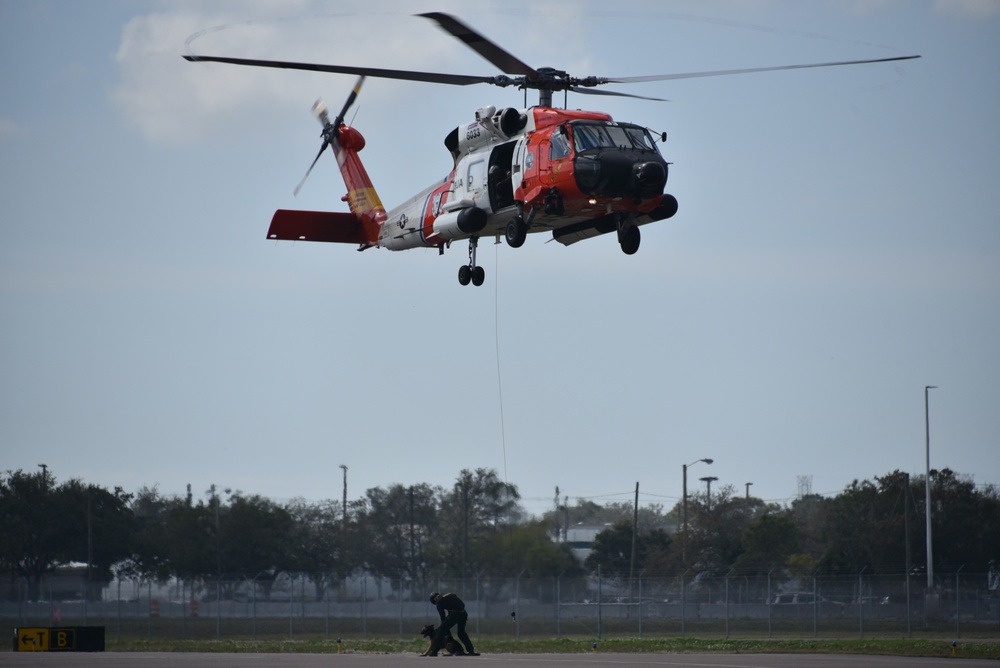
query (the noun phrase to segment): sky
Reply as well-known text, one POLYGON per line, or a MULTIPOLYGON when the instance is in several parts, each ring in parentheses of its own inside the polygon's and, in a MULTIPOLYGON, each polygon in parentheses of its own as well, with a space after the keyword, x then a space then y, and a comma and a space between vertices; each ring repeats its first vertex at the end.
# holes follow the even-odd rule
MULTIPOLYGON (((341 498, 345 465, 350 500, 372 488, 425 483, 451 488, 463 469, 490 468, 520 490, 525 509, 540 516, 556 499, 630 502, 638 482, 640 505, 674 506, 682 496, 682 466, 709 457, 689 469, 689 492, 702 492, 704 475, 775 504, 790 504, 802 490, 833 496, 852 483, 899 470, 922 476, 925 466, 925 385, 929 391, 931 468, 950 468, 982 485, 1000 484, 1000 162, 1000 2, 993 0, 712 0, 660 2, 386 2, 167 0, 0 0, 0 470, 40 471, 128 491, 154 486, 164 495, 205 494, 211 485, 279 500, 341 498), (478 248, 487 284, 463 288, 455 278, 468 246, 398 252, 264 239, 275 208, 347 211, 343 184, 332 155, 322 159, 297 197, 292 193, 322 141, 309 107, 320 96, 336 110, 354 85, 354 76, 254 69, 182 60, 186 52, 491 76, 494 66, 416 13, 453 13, 525 62, 587 76, 635 76, 920 54, 920 59, 894 63, 634 84, 620 90, 670 101, 570 95, 569 107, 599 110, 667 134, 668 190, 680 201, 676 217, 643 227, 640 252, 627 257, 609 235, 565 247, 533 234, 519 250, 485 241, 478 248)), ((368 79, 351 114, 368 143, 361 156, 384 203, 392 207, 446 176, 452 165, 443 138, 483 106, 524 106, 520 91, 368 79)))

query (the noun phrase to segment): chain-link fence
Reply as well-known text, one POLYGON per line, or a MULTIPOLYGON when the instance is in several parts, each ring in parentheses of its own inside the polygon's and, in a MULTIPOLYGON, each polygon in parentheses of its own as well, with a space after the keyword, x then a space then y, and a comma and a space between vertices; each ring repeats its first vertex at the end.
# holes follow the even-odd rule
POLYGON ((468 630, 473 637, 582 637, 598 639, 617 637, 836 638, 863 637, 1000 637, 1000 592, 990 589, 986 574, 961 571, 937 576, 933 589, 918 575, 873 574, 865 570, 854 576, 821 576, 793 579, 772 574, 614 578, 597 575, 585 578, 512 576, 438 577, 414 580, 363 577, 338 580, 290 574, 268 583, 250 579, 159 584, 140 580, 115 581, 102 588, 99 596, 28 601, 26 583, 14 588, 16 599, 0 603, 0 616, 13 626, 104 625, 109 641, 138 638, 189 639, 413 638, 426 623, 437 623, 437 612, 427 598, 432 591, 454 592, 464 600, 470 616, 468 630))

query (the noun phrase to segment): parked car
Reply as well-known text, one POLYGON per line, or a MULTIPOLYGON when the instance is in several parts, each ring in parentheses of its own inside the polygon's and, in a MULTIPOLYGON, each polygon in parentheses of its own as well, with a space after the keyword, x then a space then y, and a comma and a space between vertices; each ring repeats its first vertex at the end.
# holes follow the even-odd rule
POLYGON ((768 604, 779 610, 786 610, 800 612, 811 610, 815 604, 824 615, 844 615, 844 604, 828 600, 821 596, 816 596, 810 592, 786 592, 773 595, 768 604))

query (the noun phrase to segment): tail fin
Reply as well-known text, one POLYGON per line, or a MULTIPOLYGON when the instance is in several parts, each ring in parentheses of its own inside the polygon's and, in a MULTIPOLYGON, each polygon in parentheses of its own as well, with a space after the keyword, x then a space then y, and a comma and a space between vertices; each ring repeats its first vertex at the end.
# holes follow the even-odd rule
POLYGON ((358 154, 365 146, 365 141, 362 135, 355 129, 342 125, 332 144, 347 190, 343 200, 347 202, 352 213, 360 219, 366 230, 373 229, 377 241, 378 229, 386 219, 386 212, 366 170, 363 165, 358 154))

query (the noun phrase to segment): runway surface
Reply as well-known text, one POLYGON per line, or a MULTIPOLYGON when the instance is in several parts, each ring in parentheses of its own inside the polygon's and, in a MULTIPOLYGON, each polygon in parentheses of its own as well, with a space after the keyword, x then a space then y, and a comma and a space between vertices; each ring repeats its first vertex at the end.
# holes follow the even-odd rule
POLYGON ((617 668, 621 666, 664 666, 678 668, 929 668, 940 666, 959 666, 963 668, 997 668, 1000 662, 974 659, 958 661, 954 659, 845 655, 785 654, 613 654, 609 653, 565 654, 501 654, 476 657, 421 657, 416 654, 230 654, 190 653, 23 653, 0 653, 0 666, 21 667, 70 666, 74 668, 176 668, 313 668, 339 666, 366 668, 392 668, 396 666, 454 668, 456 663, 484 664, 490 668, 565 668, 571 666, 586 666, 590 668, 617 668))

